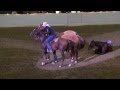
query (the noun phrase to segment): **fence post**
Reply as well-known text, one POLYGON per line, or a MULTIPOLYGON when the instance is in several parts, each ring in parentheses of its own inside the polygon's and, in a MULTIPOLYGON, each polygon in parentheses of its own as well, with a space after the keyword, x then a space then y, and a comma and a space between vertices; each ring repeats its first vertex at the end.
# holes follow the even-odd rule
POLYGON ((82 12, 81 14, 81 25, 82 23, 82 12))
POLYGON ((68 26, 68 11, 67 13, 67 28, 68 26))

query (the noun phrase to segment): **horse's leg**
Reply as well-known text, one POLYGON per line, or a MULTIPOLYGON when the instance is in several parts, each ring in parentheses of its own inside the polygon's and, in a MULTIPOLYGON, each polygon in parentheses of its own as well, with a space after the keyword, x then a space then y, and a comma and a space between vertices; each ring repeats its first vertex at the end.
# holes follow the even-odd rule
POLYGON ((45 48, 41 50, 42 54, 41 52, 41 57, 42 59, 45 55, 46 57, 47 52, 45 48))
POLYGON ((50 52, 47 52, 47 59, 45 60, 50 60, 50 52))
POLYGON ((71 60, 70 58, 71 62, 68 66, 71 67, 73 62, 74 62, 75 52, 74 48, 72 48, 71 51, 71 60))
POLYGON ((68 41, 68 45, 67 46, 66 51, 68 54, 68 56, 69 54, 71 58, 72 56, 70 52, 70 47, 71 49, 70 45, 70 41, 68 41))
POLYGON ((45 54, 44 50, 41 44, 41 51, 40 49, 41 54, 40 58, 41 57, 42 59, 45 54))
POLYGON ((56 50, 53 50, 53 54, 54 58, 52 62, 52 64, 56 64, 54 63, 58 61, 57 60, 56 50))
MULTIPOLYGON (((46 48, 44 48, 42 47, 41 53, 42 52, 41 57, 42 59, 45 55, 45 59, 48 60, 49 60, 47 54, 46 48)), ((47 63, 43 62, 42 61, 42 65, 45 65, 47 63)))
POLYGON ((77 63, 78 59, 78 48, 76 48, 75 52, 76 60, 75 58, 75 63, 77 63))
POLYGON ((50 54, 51 53, 47 52, 47 46, 45 46, 44 50, 44 54, 42 55, 45 55, 47 61, 50 60, 50 54))
MULTIPOLYGON (((45 47, 43 50, 44 53, 41 54, 43 55, 42 58, 45 54, 45 59, 48 60, 50 60, 50 52, 47 52, 47 48, 45 47)), ((42 65, 45 65, 47 63, 43 62, 42 61, 42 65)))
POLYGON ((74 59, 73 50, 71 50, 71 54, 70 52, 71 56, 71 59, 70 57, 71 62, 75 61, 72 59, 74 59))
MULTIPOLYGON (((42 54, 45 55, 46 60, 48 60, 48 54, 49 53, 45 52, 42 54)), ((45 65, 47 63, 43 62, 42 61, 42 65, 45 65)))
POLYGON ((46 48, 45 44, 41 44, 40 42, 41 48, 41 53, 42 51, 41 55, 41 59, 42 58, 45 56, 47 60, 47 55, 46 57, 47 51, 47 46, 46 48))
POLYGON ((75 61, 74 60, 75 53, 73 45, 71 48, 71 62, 75 61))
POLYGON ((72 63, 77 63, 78 57, 78 49, 79 47, 74 43, 71 49, 71 54, 72 56, 71 63, 67 66, 71 67, 72 65, 72 63))
POLYGON ((54 61, 57 61, 56 49, 55 51, 54 49, 53 53, 54 57, 54 61))
POLYGON ((62 58, 62 62, 60 66, 58 67, 62 67, 64 62, 65 57, 64 52, 64 50, 60 50, 61 52, 62 58))
POLYGON ((75 47, 74 42, 71 42, 70 45, 71 53, 70 51, 71 57, 71 62, 75 61, 74 60, 75 52, 75 47))

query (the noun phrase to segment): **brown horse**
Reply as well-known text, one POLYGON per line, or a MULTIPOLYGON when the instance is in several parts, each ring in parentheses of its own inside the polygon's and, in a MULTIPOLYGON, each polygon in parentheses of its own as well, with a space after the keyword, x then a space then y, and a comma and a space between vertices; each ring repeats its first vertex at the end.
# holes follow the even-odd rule
MULTIPOLYGON (((69 43, 68 40, 67 40, 63 38, 58 37, 56 41, 51 42, 53 50, 54 60, 53 61, 54 63, 57 59, 56 50, 60 50, 62 57, 63 62, 65 58, 64 52, 68 50, 69 43)), ((45 36, 41 29, 42 27, 41 26, 37 26, 30 34, 32 37, 32 34, 35 38, 39 38, 39 39, 41 43, 42 53, 44 54, 41 54, 46 56, 46 59, 50 59, 50 54, 51 53, 47 52, 47 46, 42 42, 45 38, 45 36)), ((42 63, 42 65, 45 65, 45 63, 42 63)), ((61 65, 60 68, 62 65, 61 63, 61 65)))
MULTIPOLYGON (((52 42, 51 41, 51 45, 53 49, 54 61, 53 61, 54 63, 57 59, 56 52, 56 50, 59 50, 61 53, 62 57, 62 61, 61 65, 58 66, 61 67, 62 67, 64 62, 65 57, 64 53, 65 51, 69 51, 70 49, 71 53, 71 57, 76 57, 76 61, 78 58, 78 50, 84 47, 85 44, 83 39, 79 38, 81 37, 79 35, 78 38, 79 40, 76 42, 74 42, 71 40, 64 38, 60 37, 64 34, 59 34, 57 38, 52 42)), ((37 26, 31 33, 31 35, 36 36, 34 37, 39 37, 41 42, 42 42, 42 41, 45 37, 45 36, 41 29, 42 27, 41 26, 37 26)), ((50 58, 50 53, 46 52, 46 48, 47 48, 45 44, 43 42, 42 44, 42 48, 44 48, 44 53, 45 55, 48 54, 47 60, 48 59, 50 58)), ((45 64, 46 63, 42 64, 45 65, 45 64)))
MULTIPOLYGON (((64 35, 62 35, 62 38, 64 38, 70 41, 69 44, 69 50, 71 51, 70 55, 71 53, 71 62, 75 63, 73 62, 77 63, 78 59, 78 53, 80 49, 84 48, 85 44, 85 40, 76 32, 72 30, 68 30, 64 32, 63 31, 64 35)), ((73 65, 71 64, 73 63, 69 64, 69 66, 73 65)))

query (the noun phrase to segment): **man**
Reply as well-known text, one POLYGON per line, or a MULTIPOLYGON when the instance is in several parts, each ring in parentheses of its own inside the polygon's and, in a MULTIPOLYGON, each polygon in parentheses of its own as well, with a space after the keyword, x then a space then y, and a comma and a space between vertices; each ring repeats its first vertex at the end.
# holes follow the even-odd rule
POLYGON ((42 30, 46 36, 46 38, 44 42, 47 46, 48 49, 47 52, 53 52, 52 46, 51 45, 51 41, 56 38, 57 34, 56 33, 50 26, 47 22, 43 22, 42 27, 43 25, 43 29, 42 30))

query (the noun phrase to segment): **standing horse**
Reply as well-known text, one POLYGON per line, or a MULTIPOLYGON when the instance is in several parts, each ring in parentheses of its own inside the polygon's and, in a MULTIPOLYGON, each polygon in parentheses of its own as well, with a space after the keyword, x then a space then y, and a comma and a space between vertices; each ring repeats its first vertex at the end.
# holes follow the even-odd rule
POLYGON ((49 56, 50 57, 46 50, 47 50, 46 45, 43 43, 42 42, 44 39, 44 35, 43 34, 39 32, 38 34, 38 31, 39 27, 37 25, 34 30, 30 33, 30 36, 34 36, 35 40, 40 40, 40 43, 41 49, 40 49, 42 53, 41 56, 42 59, 45 54, 46 60, 49 60, 49 56), (40 36, 39 37, 39 35, 40 35, 40 36))
MULTIPOLYGON (((60 66, 59 67, 63 66, 63 64, 65 57, 64 53, 65 51, 69 51, 70 48, 71 51, 71 57, 75 56, 75 53, 77 53, 76 56, 76 60, 78 57, 78 49, 79 49, 83 48, 84 44, 84 42, 82 42, 82 39, 78 37, 79 39, 76 43, 70 40, 68 40, 64 38, 63 38, 60 36, 58 36, 56 40, 56 41, 51 42, 51 45, 53 49, 54 61, 57 60, 56 51, 56 50, 60 50, 62 57, 62 62, 60 66)), ((45 38, 45 36, 41 29, 41 26, 37 26, 31 33, 30 35, 33 35, 35 37, 39 37, 41 42, 42 44, 43 42, 43 41, 45 38)), ((45 53, 46 49, 47 48, 45 44, 44 43, 42 47, 44 48, 44 54, 46 54, 47 54, 47 52, 45 53)), ((48 56, 47 58, 49 59, 50 57, 50 53, 48 53, 49 58, 48 56)))
MULTIPOLYGON (((68 30, 64 32, 63 31, 64 35, 62 35, 62 38, 64 38, 70 41, 70 45, 69 43, 70 47, 69 48, 71 51, 70 55, 71 53, 71 62, 75 62, 76 64, 78 60, 78 53, 80 49, 84 48, 85 44, 85 40, 79 35, 78 34, 78 33, 72 30, 68 30)), ((69 66, 72 66, 70 65, 73 63, 69 64, 69 66)))
MULTIPOLYGON (((63 59, 61 66, 60 64, 60 68, 63 64, 63 62, 65 58, 64 52, 68 50, 69 43, 68 40, 67 40, 63 38, 60 38, 60 37, 56 39, 58 41, 55 41, 51 42, 53 50, 54 60, 54 61, 57 60, 56 50, 60 50, 62 57, 62 61, 63 59)), ((39 38, 41 43, 43 44, 41 44, 41 48, 42 48, 44 52, 42 53, 45 53, 41 55, 46 55, 46 58, 47 59, 51 58, 50 57, 50 53, 45 51, 48 51, 46 50, 47 48, 48 47, 44 44, 43 40, 45 39, 45 35, 44 34, 41 30, 41 26, 37 26, 30 34, 30 36, 34 36, 35 38, 39 38), (49 54, 47 55, 45 54, 49 54)))

